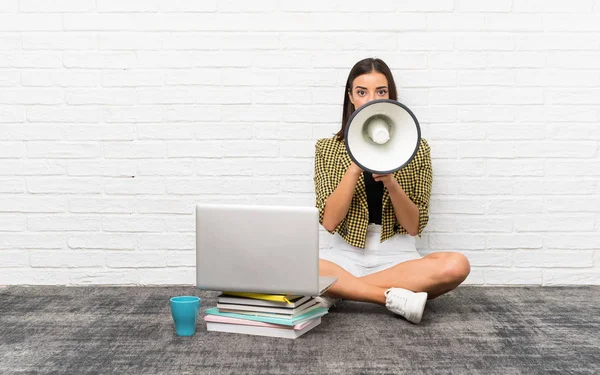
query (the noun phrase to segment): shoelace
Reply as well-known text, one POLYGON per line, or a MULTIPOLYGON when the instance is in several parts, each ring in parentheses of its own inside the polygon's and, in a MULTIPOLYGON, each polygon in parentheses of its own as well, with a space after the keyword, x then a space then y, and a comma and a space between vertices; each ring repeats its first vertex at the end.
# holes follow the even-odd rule
POLYGON ((389 304, 400 310, 401 314, 405 314, 406 312, 406 306, 407 298, 402 296, 400 296, 393 294, 390 296, 388 295, 392 292, 388 289, 385 293, 386 298, 389 302, 389 304))

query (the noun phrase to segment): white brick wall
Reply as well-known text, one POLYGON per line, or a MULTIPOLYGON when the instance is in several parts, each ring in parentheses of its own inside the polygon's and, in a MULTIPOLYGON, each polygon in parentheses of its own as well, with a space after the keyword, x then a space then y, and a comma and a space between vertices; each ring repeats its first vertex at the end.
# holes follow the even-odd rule
MULTIPOLYGON (((465 253, 473 264, 469 284, 600 284, 600 0, 545 1, 523 0, 477 1, 473 0, 401 1, 323 1, 59 0, 4 0, 0 4, 0 284, 194 284, 194 203, 199 201, 288 205, 313 205, 312 164, 315 140, 337 131, 340 122, 343 86, 351 65, 369 55, 383 58, 394 71, 401 101, 413 108, 432 147, 434 178, 430 223, 418 244, 422 253, 451 250, 465 253)), ((331 237, 322 231, 321 244, 326 247, 331 237)))

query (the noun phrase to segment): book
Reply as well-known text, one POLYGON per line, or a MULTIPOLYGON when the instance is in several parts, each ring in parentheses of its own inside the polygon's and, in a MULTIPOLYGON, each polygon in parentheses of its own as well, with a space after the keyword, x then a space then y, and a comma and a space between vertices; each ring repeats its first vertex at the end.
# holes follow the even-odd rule
POLYGON ((321 318, 319 317, 301 324, 289 327, 275 326, 263 326, 218 322, 210 320, 206 321, 207 331, 233 333, 261 336, 296 339, 317 326, 321 323, 321 318))
POLYGON ((311 299, 311 296, 300 296, 287 302, 274 301, 258 299, 247 297, 232 296, 224 294, 218 296, 218 303, 238 304, 260 306, 283 307, 295 308, 296 307, 311 299))
POLYGON ((241 304, 234 304, 218 302, 216 307, 220 310, 232 310, 252 312, 258 312, 276 314, 280 314, 288 316, 296 316, 316 305, 320 305, 318 301, 313 299, 299 306, 294 308, 282 307, 276 307, 260 306, 241 304))
POLYGON ((260 293, 240 292, 223 292, 223 294, 231 296, 244 297, 268 301, 280 302, 284 302, 289 303, 293 300, 302 297, 302 296, 282 294, 264 294, 260 293))
POLYGON ((216 315, 234 318, 244 319, 290 326, 322 316, 328 313, 328 309, 321 307, 319 307, 305 314, 296 317, 290 318, 279 318, 251 315, 237 314, 239 313, 221 312, 218 308, 214 307, 206 310, 206 315, 216 315))
POLYGON ((221 312, 237 313, 238 314, 259 316, 279 318, 294 318, 310 312, 311 311, 322 307, 321 304, 315 301, 315 304, 305 309, 297 311, 297 312, 290 314, 263 312, 252 310, 241 310, 237 308, 238 306, 233 308, 229 308, 217 305, 218 310, 221 312))
MULTIPOLYGON (((216 315, 207 315, 203 318, 205 322, 212 322, 245 325, 249 325, 263 327, 279 328, 284 329, 294 329, 299 330, 303 328, 312 322, 312 320, 310 320, 291 326, 262 322, 236 318, 227 317, 216 315)), ((314 319, 321 319, 319 317, 314 319)))

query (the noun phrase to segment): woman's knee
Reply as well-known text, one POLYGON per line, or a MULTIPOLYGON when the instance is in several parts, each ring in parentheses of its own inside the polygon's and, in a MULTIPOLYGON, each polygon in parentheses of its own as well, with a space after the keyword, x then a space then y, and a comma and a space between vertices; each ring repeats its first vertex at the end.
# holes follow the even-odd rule
POLYGON ((470 264, 466 256, 457 252, 445 253, 440 259, 441 266, 439 270, 439 277, 441 283, 453 286, 457 286, 463 282, 468 276, 470 272, 470 264))
POLYGON ((470 273, 470 263, 465 255, 457 252, 451 254, 450 258, 447 262, 446 268, 448 275, 447 275, 449 279, 453 280, 454 283, 460 284, 467 278, 470 273))

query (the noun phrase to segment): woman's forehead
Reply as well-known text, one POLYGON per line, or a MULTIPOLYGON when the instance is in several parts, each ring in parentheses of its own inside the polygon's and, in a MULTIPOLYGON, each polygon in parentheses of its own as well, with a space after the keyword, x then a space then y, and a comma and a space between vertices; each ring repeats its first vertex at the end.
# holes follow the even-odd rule
POLYGON ((353 82, 353 86, 374 87, 387 86, 388 82, 384 74, 377 72, 373 72, 365 74, 356 77, 353 82))

